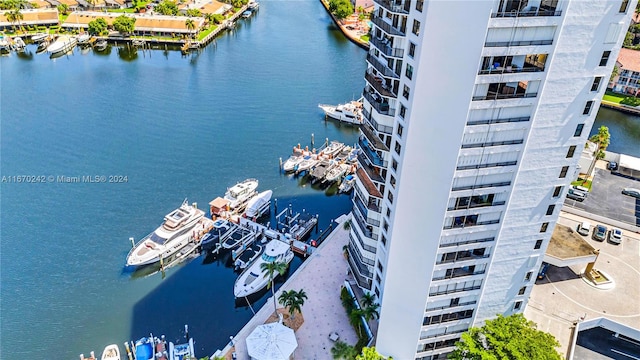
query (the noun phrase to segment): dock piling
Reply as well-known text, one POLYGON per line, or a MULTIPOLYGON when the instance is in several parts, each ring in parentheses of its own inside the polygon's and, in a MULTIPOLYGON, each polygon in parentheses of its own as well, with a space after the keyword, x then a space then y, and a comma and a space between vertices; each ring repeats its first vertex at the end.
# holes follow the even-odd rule
POLYGON ((135 242, 133 237, 130 237, 129 239, 132 245, 132 248, 136 247, 135 246, 135 242))
POLYGON ((281 171, 283 166, 283 161, 281 156, 279 159, 279 167, 281 171))
POLYGON ((313 149, 314 145, 314 135, 312 132, 311 137, 311 146, 313 149))

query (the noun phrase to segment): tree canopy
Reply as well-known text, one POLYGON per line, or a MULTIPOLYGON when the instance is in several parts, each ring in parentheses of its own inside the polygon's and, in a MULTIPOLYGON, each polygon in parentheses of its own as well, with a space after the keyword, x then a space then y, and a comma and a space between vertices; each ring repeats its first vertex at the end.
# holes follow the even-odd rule
POLYGON ((496 319, 487 321, 483 327, 479 328, 475 327, 462 334, 461 341, 456 343, 456 349, 449 355, 449 359, 458 360, 499 360, 503 359, 516 360, 561 360, 560 354, 554 349, 560 345, 552 335, 536 329, 536 324, 525 319, 522 314, 516 314, 506 317, 499 315, 496 319))
POLYGON ((132 33, 135 29, 135 25, 136 19, 132 17, 129 17, 125 15, 120 15, 113 21, 113 25, 114 29, 124 35, 128 35, 132 33))
POLYGON ((176 3, 176 2, 169 0, 164 0, 156 6, 155 5, 154 11, 162 15, 170 15, 174 16, 178 14, 178 7, 176 3))
POLYGON ((94 20, 93 20, 88 23, 88 31, 90 34, 97 35, 101 35, 107 31, 108 24, 104 18, 98 18, 94 20))
POLYGON ((609 130, 607 126, 602 126, 598 129, 598 133, 591 136, 589 140, 594 143, 598 144, 598 151, 597 156, 596 154, 597 159, 603 159, 605 156, 604 152, 608 146, 610 142, 610 135, 609 130))
POLYGON ((361 354, 356 357, 356 360, 391 360, 390 356, 389 358, 383 356, 376 351, 375 347, 364 347, 361 354))
POLYGON ((332 13, 339 19, 343 19, 353 14, 354 10, 353 6, 349 0, 329 0, 329 8, 332 13))

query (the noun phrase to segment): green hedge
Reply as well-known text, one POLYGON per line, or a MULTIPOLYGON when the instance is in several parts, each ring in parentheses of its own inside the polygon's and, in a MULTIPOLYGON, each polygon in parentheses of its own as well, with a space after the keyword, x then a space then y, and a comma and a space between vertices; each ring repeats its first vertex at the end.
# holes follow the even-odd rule
MULTIPOLYGON (((357 324, 351 324, 354 328, 358 336, 358 340, 355 346, 356 353, 360 354, 362 352, 362 348, 367 345, 369 340, 366 334, 366 331, 362 322, 363 321, 358 321, 357 324)), ((346 287, 342 287, 340 298, 349 318, 351 314, 356 308, 354 302, 355 300, 350 294, 346 287)))

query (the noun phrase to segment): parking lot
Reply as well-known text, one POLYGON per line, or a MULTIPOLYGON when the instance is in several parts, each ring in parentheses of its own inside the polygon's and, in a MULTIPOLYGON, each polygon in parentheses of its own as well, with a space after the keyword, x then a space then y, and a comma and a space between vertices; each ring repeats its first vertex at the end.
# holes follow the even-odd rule
POLYGON ((565 205, 577 208, 585 211, 589 213, 602 216, 636 226, 640 226, 640 200, 621 193, 622 189, 627 187, 640 188, 640 181, 635 180, 612 174, 607 169, 596 168, 591 190, 585 200, 581 202, 570 199, 565 199, 565 205))

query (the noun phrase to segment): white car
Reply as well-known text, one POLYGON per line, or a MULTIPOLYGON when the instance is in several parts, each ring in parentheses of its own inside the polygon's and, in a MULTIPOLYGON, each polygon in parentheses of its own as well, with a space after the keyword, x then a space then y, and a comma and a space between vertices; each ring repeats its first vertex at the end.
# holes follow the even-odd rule
POLYGON ((609 231, 608 236, 608 241, 614 244, 620 244, 622 241, 622 231, 617 228, 613 228, 609 231))
POLYGON ((586 236, 588 236, 591 230, 591 225, 589 222, 585 221, 585 222, 580 223, 577 228, 577 232, 581 235, 586 236))
POLYGON ((568 190, 566 197, 580 202, 585 200, 587 196, 587 193, 572 188, 568 190))

